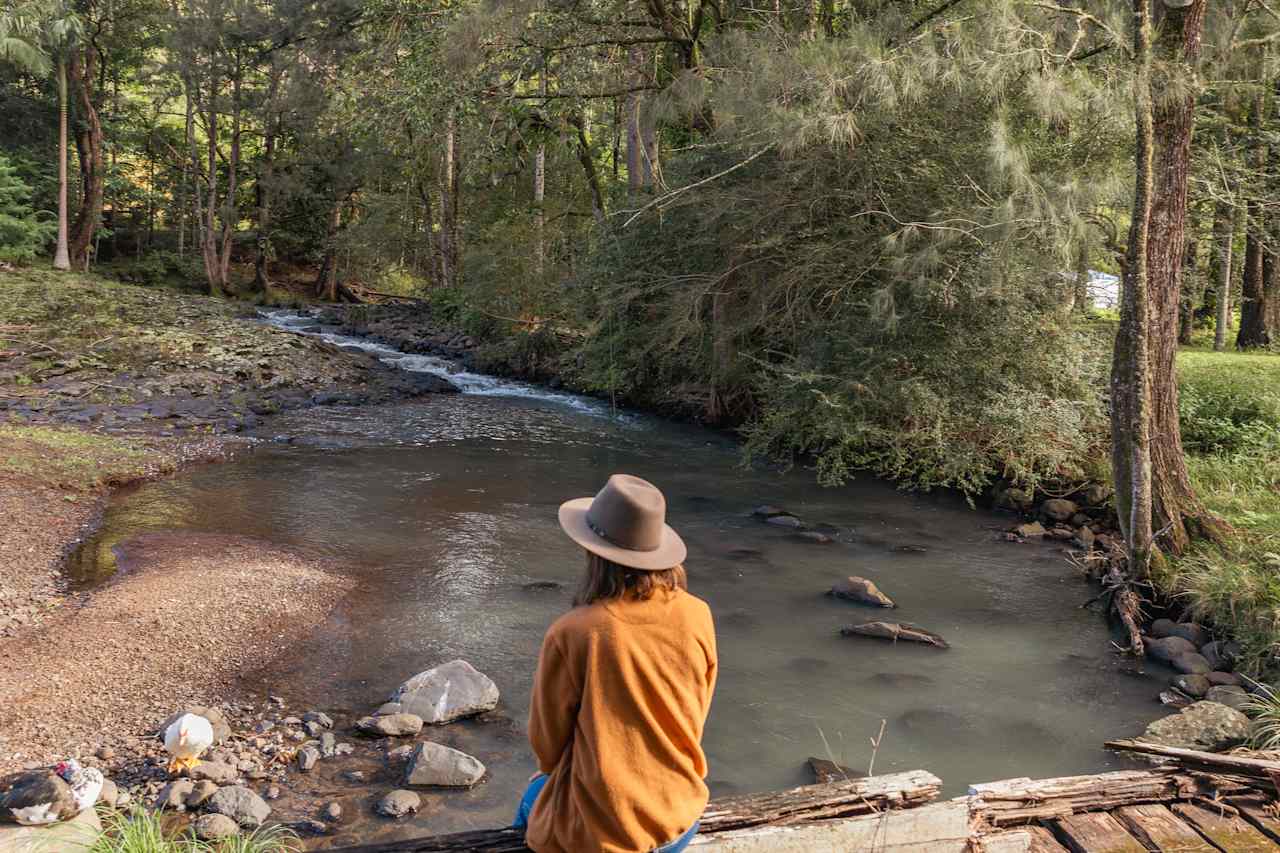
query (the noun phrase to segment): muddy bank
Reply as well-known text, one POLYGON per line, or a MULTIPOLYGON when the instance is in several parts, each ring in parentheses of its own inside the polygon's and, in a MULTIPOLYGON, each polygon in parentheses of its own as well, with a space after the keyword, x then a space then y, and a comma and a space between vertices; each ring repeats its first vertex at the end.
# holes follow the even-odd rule
POLYGON ((141 738, 175 710, 194 704, 215 705, 236 694, 241 678, 266 664, 322 620, 350 585, 330 565, 287 548, 245 538, 186 533, 145 535, 129 542, 123 549, 121 577, 89 596, 65 604, 34 628, 0 642, 0 772, 34 762, 43 764, 68 755, 114 755, 105 769, 129 763, 149 747, 141 738))

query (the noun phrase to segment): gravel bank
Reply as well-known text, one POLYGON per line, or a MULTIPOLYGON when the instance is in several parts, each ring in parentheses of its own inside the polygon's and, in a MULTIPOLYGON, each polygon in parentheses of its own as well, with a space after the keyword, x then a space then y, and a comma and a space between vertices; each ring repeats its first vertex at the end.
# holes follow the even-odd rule
POLYGON ((195 703, 215 704, 236 694, 239 679, 270 661, 322 620, 349 586, 329 566, 279 546, 243 538, 205 534, 149 534, 124 544, 121 577, 89 596, 67 601, 39 626, 0 641, 0 771, 76 753, 89 756, 102 747, 121 752, 176 709, 195 703))

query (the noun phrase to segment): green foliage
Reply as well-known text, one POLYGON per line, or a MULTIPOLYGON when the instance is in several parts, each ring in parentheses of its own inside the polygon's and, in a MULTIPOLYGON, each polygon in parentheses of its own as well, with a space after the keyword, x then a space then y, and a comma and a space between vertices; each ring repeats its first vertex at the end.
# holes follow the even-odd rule
POLYGON ((1258 684, 1255 692, 1249 698, 1243 710, 1254 720, 1249 745, 1258 750, 1280 750, 1280 693, 1267 684, 1258 684))
POLYGON ((204 273, 199 261, 194 255, 180 256, 175 251, 157 250, 145 254, 140 257, 128 256, 115 260, 107 266, 107 271, 123 281, 150 287, 163 287, 200 292, 207 291, 207 286, 203 281, 204 273))
POLYGON ((1280 453, 1280 375, 1276 369, 1276 359, 1270 356, 1205 353, 1185 353, 1180 360, 1179 399, 1183 444, 1188 452, 1205 455, 1236 456, 1258 456, 1280 453))
POLYGON ((0 260, 15 261, 29 260, 42 250, 56 234, 56 222, 47 216, 42 217, 33 211, 30 204, 31 189, 19 176, 16 169, 4 156, 0 154, 0 260))
POLYGON ((105 811, 103 832, 85 847, 89 853, 215 853, 291 853, 302 849, 295 834, 287 828, 279 825, 260 828, 248 834, 234 836, 215 843, 200 841, 188 833, 176 834, 166 831, 162 817, 158 812, 150 812, 140 808, 135 808, 129 811, 105 811))

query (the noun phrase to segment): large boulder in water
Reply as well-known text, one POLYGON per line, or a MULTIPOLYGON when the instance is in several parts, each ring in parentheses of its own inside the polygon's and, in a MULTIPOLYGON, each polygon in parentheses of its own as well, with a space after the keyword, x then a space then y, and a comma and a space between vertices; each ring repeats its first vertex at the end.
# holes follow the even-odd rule
POLYGON ((454 660, 420 673, 402 684, 391 697, 391 701, 399 703, 403 712, 414 714, 430 724, 441 724, 496 708, 499 697, 499 690, 492 680, 463 660, 454 660))
POLYGON ((1180 711, 1152 722, 1138 740, 1174 747, 1206 751, 1220 751, 1238 745, 1247 739, 1250 733, 1249 719, 1240 711, 1217 702, 1199 701, 1180 711))

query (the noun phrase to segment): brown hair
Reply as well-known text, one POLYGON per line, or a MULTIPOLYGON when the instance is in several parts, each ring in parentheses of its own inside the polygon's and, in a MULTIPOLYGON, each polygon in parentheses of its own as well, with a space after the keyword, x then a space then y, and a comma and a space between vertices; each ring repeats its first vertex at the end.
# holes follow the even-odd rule
POLYGON ((650 599, 657 590, 672 591, 676 589, 687 590, 687 580, 684 567, 680 564, 666 570, 648 571, 629 568, 610 561, 592 552, 586 551, 586 570, 581 583, 573 599, 573 607, 598 602, 626 598, 643 601, 650 599))

